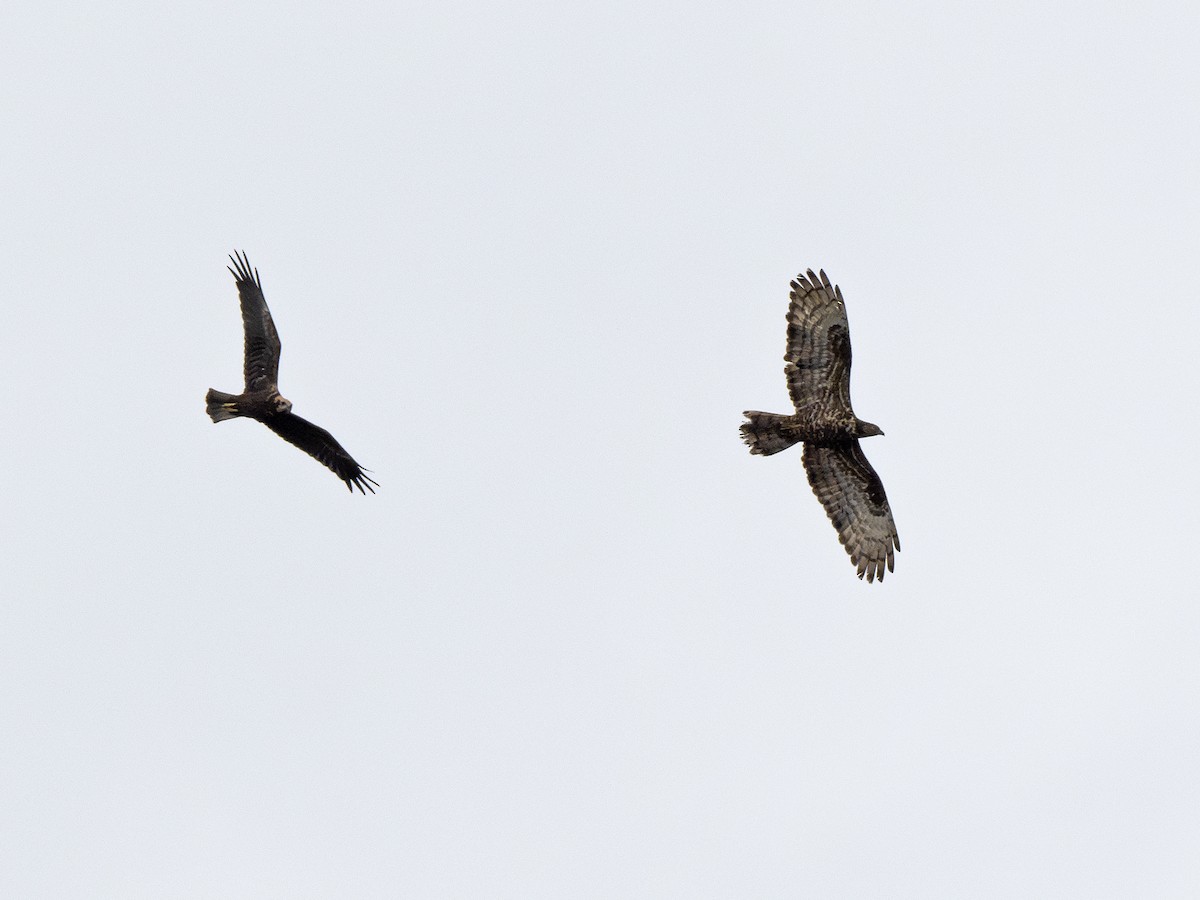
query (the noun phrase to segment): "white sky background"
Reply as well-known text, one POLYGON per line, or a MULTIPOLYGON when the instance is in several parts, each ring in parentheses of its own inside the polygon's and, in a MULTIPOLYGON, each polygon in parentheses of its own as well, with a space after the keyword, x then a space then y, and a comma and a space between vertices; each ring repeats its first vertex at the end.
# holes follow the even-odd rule
POLYGON ((1193 897, 1200 881, 1200 607, 1197 602, 1196 367, 1200 13, 1194 3, 837 3, 768 5, 608 4, 7 4, 0 16, 0 213, 5 554, 0 624, 0 895, 18 897, 1193 897), (788 279, 822 266, 845 291, 855 350, 854 407, 887 433, 864 443, 894 506, 904 550, 884 584, 861 584, 804 477, 799 451, 754 459, 737 436, 742 409, 788 409, 782 366, 788 279), (206 388, 240 389, 242 328, 225 256, 239 247, 259 269, 283 342, 281 390, 376 474, 379 495, 350 497, 332 474, 252 421, 212 426, 202 408, 206 388))

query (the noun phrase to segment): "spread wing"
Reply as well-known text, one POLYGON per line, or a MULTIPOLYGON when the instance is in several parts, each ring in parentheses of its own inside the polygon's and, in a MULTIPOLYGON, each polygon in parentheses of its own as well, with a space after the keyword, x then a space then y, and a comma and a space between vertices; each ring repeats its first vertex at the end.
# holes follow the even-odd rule
POLYGON ((281 349, 281 343, 265 300, 257 270, 252 270, 243 250, 239 255, 230 256, 235 267, 228 267, 236 279, 244 327, 244 367, 245 389, 247 393, 276 387, 278 382, 278 367, 281 349))
POLYGON ((894 551, 900 551, 900 545, 895 524, 881 480, 862 452, 858 439, 834 446, 805 443, 803 461, 811 487, 824 507, 853 563, 860 579, 865 575, 868 582, 884 578, 884 564, 889 572, 894 571, 894 551))
POLYGON ((378 485, 326 430, 290 412, 271 416, 262 420, 265 425, 282 438, 310 455, 331 470, 346 483, 351 494, 355 486, 365 495, 364 487, 374 493, 373 485, 378 485))
POLYGON ((818 277, 810 268, 806 275, 799 275, 791 284, 790 303, 787 315, 788 328, 785 361, 785 373, 790 395, 797 410, 815 402, 838 414, 838 419, 853 415, 849 395, 851 352, 847 318, 840 288, 832 285, 822 269, 818 277))

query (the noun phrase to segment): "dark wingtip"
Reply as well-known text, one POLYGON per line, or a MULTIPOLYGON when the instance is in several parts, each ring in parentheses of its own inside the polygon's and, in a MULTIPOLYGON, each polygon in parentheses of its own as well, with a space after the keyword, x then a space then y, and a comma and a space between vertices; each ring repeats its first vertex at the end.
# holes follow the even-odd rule
POLYGON ((248 261, 248 256, 244 250, 236 250, 229 257, 237 269, 227 267, 239 283, 244 281, 253 283, 262 291, 261 279, 256 268, 252 269, 248 261))
POLYGON ((346 480, 347 487, 352 494, 355 486, 359 489, 360 493, 364 495, 368 491, 375 495, 376 491, 372 485, 379 486, 378 482, 375 481, 365 474, 365 470, 360 469, 359 473, 346 480))

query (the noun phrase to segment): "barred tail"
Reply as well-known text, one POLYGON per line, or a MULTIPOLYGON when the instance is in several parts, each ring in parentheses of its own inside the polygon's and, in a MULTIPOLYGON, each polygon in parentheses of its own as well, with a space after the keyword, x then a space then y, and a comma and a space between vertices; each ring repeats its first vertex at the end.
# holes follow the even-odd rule
POLYGON ((214 423, 234 418, 241 415, 237 403, 237 395, 229 394, 210 389, 206 396, 206 411, 214 423))
POLYGON ((786 449, 796 443, 799 439, 784 432, 783 425, 792 417, 788 415, 768 413, 756 411, 746 411, 744 414, 748 420, 741 425, 742 438, 749 447, 752 454, 761 455, 771 455, 786 449))

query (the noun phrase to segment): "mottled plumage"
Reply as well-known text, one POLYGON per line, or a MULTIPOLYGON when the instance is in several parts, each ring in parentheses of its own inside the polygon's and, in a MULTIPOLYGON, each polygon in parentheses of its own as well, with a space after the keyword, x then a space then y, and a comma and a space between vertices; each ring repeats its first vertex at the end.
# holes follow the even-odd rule
POLYGON ((248 417, 261 422, 282 438, 312 456, 336 474, 351 491, 356 487, 363 493, 377 485, 326 430, 292 413, 292 404, 279 394, 277 382, 281 344, 263 293, 257 270, 252 270, 243 251, 240 256, 230 256, 235 268, 230 268, 238 287, 244 330, 244 369, 245 391, 238 396, 210 389, 206 395, 207 411, 214 423, 238 417, 248 417))
POLYGON ((811 487, 828 514, 861 579, 884 579, 885 570, 894 572, 894 551, 901 549, 896 528, 881 480, 863 454, 859 439, 884 433, 876 426, 857 418, 851 406, 849 390, 851 351, 847 317, 840 288, 831 284, 823 271, 817 276, 811 269, 791 283, 785 374, 795 413, 790 415, 748 411, 740 432, 753 454, 771 455, 803 441, 803 462, 811 487))

